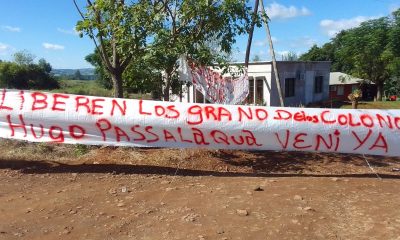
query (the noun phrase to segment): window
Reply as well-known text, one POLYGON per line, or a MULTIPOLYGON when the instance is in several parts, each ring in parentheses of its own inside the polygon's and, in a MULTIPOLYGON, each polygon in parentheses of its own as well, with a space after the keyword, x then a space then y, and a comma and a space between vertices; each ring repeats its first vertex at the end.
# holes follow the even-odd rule
POLYGON ((295 78, 286 78, 285 81, 285 97, 291 97, 295 96, 295 78))
POLYGON ((314 93, 322 93, 323 87, 323 76, 317 76, 316 78, 315 76, 314 87, 314 93))
POLYGON ((354 84, 352 86, 352 92, 353 92, 358 89, 359 89, 358 85, 354 84))
POLYGON ((253 104, 254 102, 254 79, 253 77, 249 77, 249 93, 246 99, 246 103, 249 104, 253 104))
POLYGON ((330 91, 332 92, 336 92, 337 90, 337 86, 333 85, 335 86, 330 86, 330 91))
POLYGON ((255 104, 260 105, 262 105, 264 103, 263 98, 263 93, 264 81, 264 77, 260 78, 257 78, 256 81, 256 100, 255 104))
POLYGON ((345 86, 341 85, 337 87, 337 95, 344 95, 344 87, 345 86))

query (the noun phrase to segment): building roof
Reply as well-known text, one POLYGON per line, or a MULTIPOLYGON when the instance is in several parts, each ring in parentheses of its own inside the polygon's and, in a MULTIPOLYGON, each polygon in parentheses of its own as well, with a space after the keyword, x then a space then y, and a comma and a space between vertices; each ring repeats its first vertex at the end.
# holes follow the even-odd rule
POLYGON ((347 74, 339 72, 331 72, 330 75, 329 85, 335 85, 354 84, 359 84, 359 83, 364 81, 363 79, 357 78, 347 74))
MULTIPOLYGON (((283 63, 331 63, 331 61, 301 61, 295 60, 297 61, 276 61, 278 64, 283 63)), ((272 65, 272 61, 259 61, 255 62, 251 61, 250 60, 249 65, 265 65, 269 64, 272 65)), ((242 62, 231 62, 230 65, 243 65, 246 63, 242 62)))

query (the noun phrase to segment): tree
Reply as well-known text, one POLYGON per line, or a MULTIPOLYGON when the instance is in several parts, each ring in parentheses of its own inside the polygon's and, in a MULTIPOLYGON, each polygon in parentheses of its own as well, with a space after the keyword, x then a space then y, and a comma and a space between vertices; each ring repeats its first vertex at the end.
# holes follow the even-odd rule
POLYGON ((11 88, 24 89, 28 88, 26 69, 22 66, 16 63, 12 62, 3 62, 1 63, 0 64, 0 87, 5 88, 11 88))
POLYGON ((25 65, 25 66, 33 64, 36 57, 28 51, 27 50, 24 50, 14 53, 13 58, 14 58, 14 62, 21 66, 25 65))
POLYGON ((87 0, 86 11, 85 13, 80 10, 75 0, 73 0, 76 7, 83 20, 78 21, 76 29, 84 34, 90 37, 93 41, 98 52, 105 69, 111 77, 113 83, 114 93, 114 97, 123 97, 123 90, 122 75, 131 60, 138 52, 143 51, 145 46, 148 28, 145 27, 150 23, 153 15, 150 10, 151 1, 142 0, 132 3, 127 4, 124 0, 87 0))
POLYGON ((165 83, 163 96, 164 100, 168 101, 172 85, 180 87, 177 83, 177 60, 181 55, 185 55, 198 62, 205 65, 217 63, 223 65, 227 63, 227 57, 231 52, 233 44, 236 36, 247 32, 252 14, 245 0, 216 1, 208 0, 178 0, 174 1, 160 0, 159 5, 164 9, 157 14, 162 19, 162 23, 160 27, 156 29, 154 40, 149 49, 148 55, 153 64, 164 73, 164 81, 165 83))
POLYGON ((51 70, 52 72, 52 67, 44 58, 40 58, 42 59, 39 59, 38 64, 39 67, 45 72, 49 74, 50 74, 51 70))
POLYGON ((282 61, 297 61, 298 59, 298 57, 296 53, 291 51, 287 53, 282 55, 282 61))
POLYGON ((338 49, 337 55, 339 60, 344 65, 343 69, 351 75, 357 77, 370 80, 376 84, 377 88, 377 93, 376 100, 382 101, 384 81, 391 77, 388 67, 389 60, 385 52, 388 41, 388 37, 389 27, 388 18, 384 17, 378 19, 367 21, 361 24, 360 27, 353 29, 344 33, 342 37, 345 45, 338 49))
POLYGON ((332 55, 330 55, 327 51, 328 45, 326 45, 331 43, 327 43, 322 47, 321 48, 319 47, 315 44, 309 49, 307 53, 302 54, 299 58, 299 60, 304 61, 331 61, 333 60, 332 55))
POLYGON ((42 68, 40 65, 32 63, 28 65, 22 65, 15 62, 0 62, 0 87, 6 88, 27 89, 51 89, 58 88, 59 84, 57 80, 42 68))
POLYGON ((388 43, 386 54, 386 57, 391 60, 389 64, 389 72, 390 70, 392 76, 397 79, 400 78, 400 7, 399 9, 393 12, 392 13, 392 19, 391 23, 390 28, 388 43))
POLYGON ((85 60, 95 67, 96 81, 99 85, 107 89, 111 89, 113 88, 113 84, 111 78, 109 74, 103 65, 101 58, 97 49, 95 49, 93 53, 90 54, 85 57, 85 60))
POLYGON ((253 62, 257 62, 261 61, 261 59, 259 55, 255 55, 252 60, 253 62))
POLYGON ((400 95, 400 78, 398 77, 394 77, 390 79, 386 81, 385 80, 384 88, 386 95, 386 96, 399 95, 400 95))
POLYGON ((79 70, 76 70, 73 77, 74 80, 84 80, 83 76, 82 75, 79 70))
MULTIPOLYGON (((160 92, 162 88, 162 74, 160 70, 154 67, 155 65, 148 57, 144 56, 136 56, 127 67, 123 74, 123 86, 125 91, 129 93, 144 93, 157 92, 156 96, 161 96, 160 92)), ((95 72, 97 76, 96 80, 99 85, 108 89, 112 89, 112 82, 110 76, 104 68, 97 50, 95 50, 94 53, 87 55, 84 59, 95 67, 95 72)))

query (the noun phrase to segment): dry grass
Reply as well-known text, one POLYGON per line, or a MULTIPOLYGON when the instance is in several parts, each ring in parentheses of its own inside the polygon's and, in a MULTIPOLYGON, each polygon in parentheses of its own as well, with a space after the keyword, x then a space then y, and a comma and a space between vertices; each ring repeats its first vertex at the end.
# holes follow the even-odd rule
MULTIPOLYGON (((400 101, 379 101, 375 102, 360 102, 358 105, 358 109, 400 109, 400 101)), ((351 107, 351 103, 341 106, 341 108, 347 109, 350 109, 351 107)))

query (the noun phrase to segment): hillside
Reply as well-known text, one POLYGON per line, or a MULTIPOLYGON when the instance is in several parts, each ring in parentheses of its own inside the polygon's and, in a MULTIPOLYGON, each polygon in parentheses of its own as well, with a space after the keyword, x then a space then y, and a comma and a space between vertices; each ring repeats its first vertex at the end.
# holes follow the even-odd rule
POLYGON ((94 75, 95 73, 95 69, 93 68, 82 68, 78 69, 54 69, 50 72, 56 76, 69 75, 74 75, 77 70, 79 70, 82 75, 94 75))

